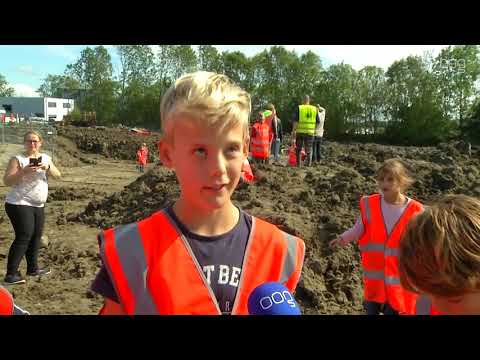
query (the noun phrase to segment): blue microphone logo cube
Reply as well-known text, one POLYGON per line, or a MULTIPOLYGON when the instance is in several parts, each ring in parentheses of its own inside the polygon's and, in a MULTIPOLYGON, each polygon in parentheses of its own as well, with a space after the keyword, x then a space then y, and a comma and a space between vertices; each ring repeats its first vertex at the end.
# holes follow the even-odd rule
POLYGON ((276 282, 270 282, 261 285, 254 289, 248 300, 248 310, 250 315, 302 315, 299 306, 290 292, 284 285, 276 282))

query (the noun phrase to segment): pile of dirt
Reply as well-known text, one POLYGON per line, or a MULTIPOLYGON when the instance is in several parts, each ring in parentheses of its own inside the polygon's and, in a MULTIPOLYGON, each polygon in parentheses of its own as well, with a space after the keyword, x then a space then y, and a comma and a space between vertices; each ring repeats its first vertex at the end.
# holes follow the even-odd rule
POLYGON ((58 135, 71 139, 76 145, 80 149, 86 152, 91 153, 100 154, 110 158, 125 160, 135 160, 137 151, 144 141, 150 149, 148 162, 153 162, 157 161, 156 148, 156 142, 159 138, 159 134, 145 135, 133 135, 128 129, 104 128, 92 128, 82 127, 67 126, 58 128, 58 135))
MULTIPOLYGON (((284 231, 298 236, 305 240, 307 250, 304 269, 297 291, 297 297, 305 314, 362 314, 362 289, 360 259, 357 245, 350 245, 343 249, 333 250, 329 248, 328 242, 353 225, 358 214, 358 203, 361 196, 376 191, 375 171, 385 159, 399 157, 404 160, 416 182, 406 194, 427 204, 439 195, 447 193, 462 193, 480 197, 480 169, 478 151, 474 152, 470 158, 458 143, 441 144, 436 147, 398 147, 373 144, 350 144, 328 143, 323 147, 324 161, 310 168, 293 168, 282 165, 263 165, 253 166, 258 181, 254 184, 240 184, 233 196, 233 201, 249 213, 275 224, 284 231)), ((151 214, 177 198, 180 191, 174 173, 162 167, 157 166, 121 191, 101 201, 91 201, 84 212, 77 215, 74 220, 105 228, 138 220, 151 214)))
POLYGON ((96 163, 95 160, 85 157, 73 141, 63 136, 57 136, 55 140, 55 145, 54 162, 57 166, 64 167, 76 167, 81 166, 85 164, 92 165, 96 163))

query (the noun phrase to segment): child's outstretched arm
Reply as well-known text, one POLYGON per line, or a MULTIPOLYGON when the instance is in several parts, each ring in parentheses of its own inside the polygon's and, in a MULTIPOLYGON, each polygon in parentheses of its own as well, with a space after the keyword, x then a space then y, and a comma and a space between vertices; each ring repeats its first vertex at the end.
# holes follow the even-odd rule
POLYGON ((356 222, 353 227, 352 227, 339 236, 335 239, 328 244, 332 247, 339 246, 345 246, 349 243, 355 240, 356 241, 363 235, 364 229, 363 223, 361 217, 362 216, 359 216, 356 221, 356 222))

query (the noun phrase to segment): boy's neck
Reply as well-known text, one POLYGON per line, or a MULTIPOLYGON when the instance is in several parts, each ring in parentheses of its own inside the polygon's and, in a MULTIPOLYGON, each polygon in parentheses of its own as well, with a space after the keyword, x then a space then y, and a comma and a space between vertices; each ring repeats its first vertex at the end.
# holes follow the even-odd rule
POLYGON ((400 205, 405 203, 407 199, 404 195, 400 193, 397 193, 390 196, 383 195, 384 200, 388 203, 394 205, 400 205))
POLYGON ((224 234, 230 231, 238 222, 240 214, 239 210, 230 202, 226 204, 222 208, 213 210, 207 210, 195 208, 180 199, 173 205, 173 210, 175 214, 186 228, 193 233, 203 236, 216 236, 224 234))

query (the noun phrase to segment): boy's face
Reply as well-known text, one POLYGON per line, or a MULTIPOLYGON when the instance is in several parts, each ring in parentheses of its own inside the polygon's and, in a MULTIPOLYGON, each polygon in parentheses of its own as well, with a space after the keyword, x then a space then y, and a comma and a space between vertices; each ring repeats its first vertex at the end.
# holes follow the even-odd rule
POLYGON ((480 291, 476 292, 462 295, 457 297, 451 298, 443 298, 435 296, 431 296, 432 298, 432 302, 434 307, 443 314, 450 315, 480 315, 480 291))
POLYGON ((218 129, 201 125, 201 123, 190 119, 178 119, 173 132, 173 145, 167 142, 162 142, 161 149, 162 162, 170 168, 174 169, 181 188, 181 199, 187 203, 192 208, 206 210, 215 210, 229 204, 231 196, 239 181, 242 165, 248 154, 248 144, 244 136, 243 126, 239 124, 231 128, 218 129))

